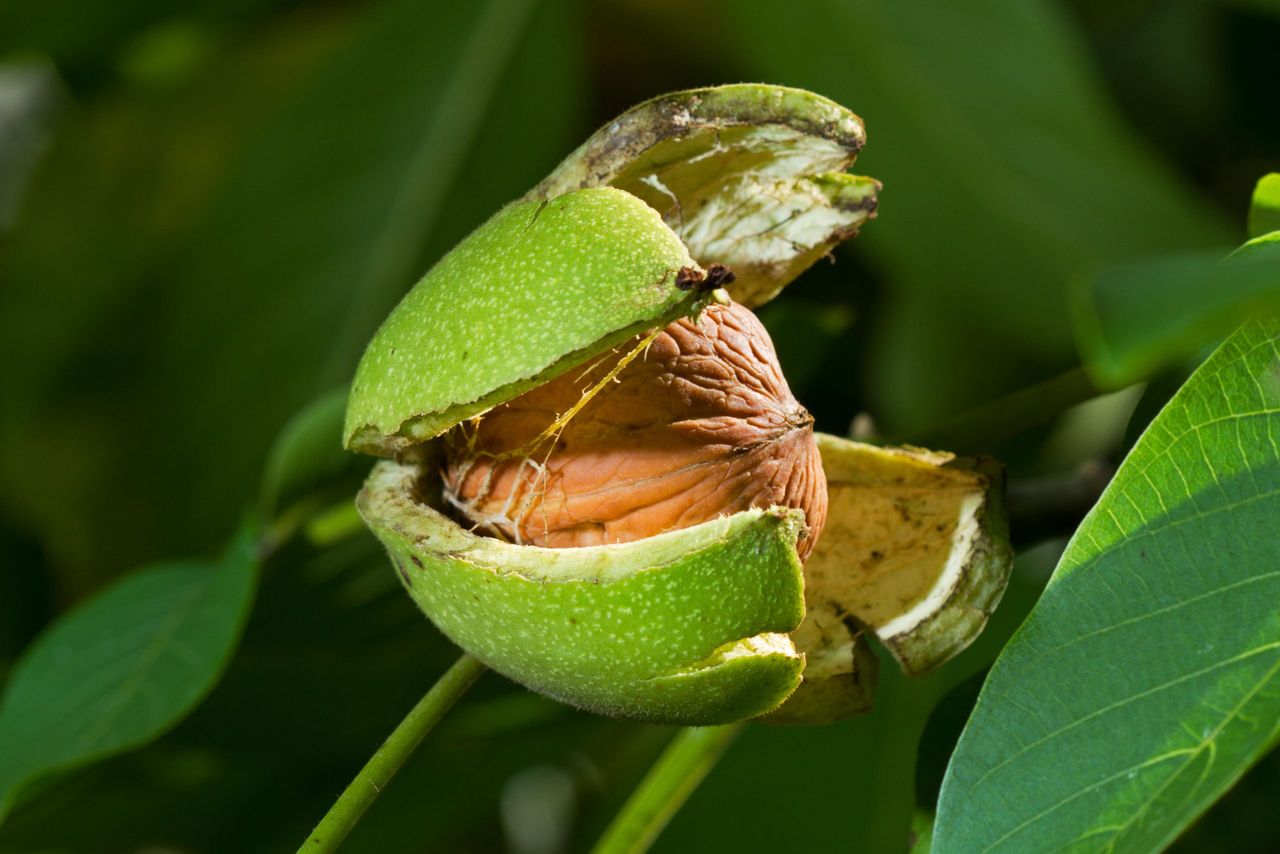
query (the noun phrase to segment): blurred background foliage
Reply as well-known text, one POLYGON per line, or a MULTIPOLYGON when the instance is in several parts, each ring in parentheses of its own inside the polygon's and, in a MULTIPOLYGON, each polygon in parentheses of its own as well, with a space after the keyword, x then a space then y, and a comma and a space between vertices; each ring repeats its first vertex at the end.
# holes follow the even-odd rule
MULTIPOLYGON (((45 624, 134 566, 164 556, 218 553, 257 494, 270 442, 295 411, 348 380, 365 341, 398 297, 435 259, 503 203, 523 193, 596 126, 634 103, 667 90, 748 79, 803 86, 838 100, 866 118, 869 143, 857 170, 885 182, 878 221, 762 311, 794 389, 828 432, 861 434, 999 456, 1009 464, 1019 562, 1006 603, 973 649, 936 677, 907 682, 886 666, 873 715, 819 730, 750 727, 659 841, 660 850, 906 850, 919 736, 938 698, 986 666, 1031 606, 1094 488, 1196 361, 1174 358, 1142 384, 1118 389, 1083 371, 1067 310, 1073 287, 1113 265, 1240 244, 1253 182, 1280 164, 1280 4, 1270 0, 826 0, 812 3, 489 0, 482 2, 213 0, 0 0, 0 677, 45 624), (1079 493, 1078 508, 1039 509, 1038 499, 1079 493)), ((244 641, 220 685, 189 719, 151 746, 53 781, 0 827, 0 851, 289 850, 452 656, 450 647, 412 607, 370 536, 323 548, 294 541, 267 564, 244 641)), ((432 737, 350 840, 350 850, 563 851, 591 842, 669 736, 669 731, 589 717, 525 693, 490 674, 432 737)), ((1279 834, 1280 767, 1273 755, 1179 844, 1193 851, 1257 851, 1279 834)), ((333 476, 353 491, 360 467, 333 476)))

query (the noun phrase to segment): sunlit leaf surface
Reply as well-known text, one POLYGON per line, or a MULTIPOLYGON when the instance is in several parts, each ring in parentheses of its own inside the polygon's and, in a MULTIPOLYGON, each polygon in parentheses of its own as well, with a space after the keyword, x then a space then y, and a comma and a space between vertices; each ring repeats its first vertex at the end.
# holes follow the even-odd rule
POLYGON ((944 780, 933 843, 937 852, 1076 850, 1153 851, 1167 844, 1254 762, 1280 732, 1280 515, 1280 320, 1251 324, 1232 336, 1197 372, 1151 424, 1072 541, 1042 599, 995 664, 944 780))

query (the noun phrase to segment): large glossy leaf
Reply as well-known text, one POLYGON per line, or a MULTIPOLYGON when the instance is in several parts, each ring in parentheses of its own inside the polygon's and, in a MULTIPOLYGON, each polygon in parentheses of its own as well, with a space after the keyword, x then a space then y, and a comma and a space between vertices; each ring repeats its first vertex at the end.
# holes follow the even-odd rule
POLYGON ((51 772, 64 771, 143 744, 159 736, 187 714, 216 684, 239 637, 256 587, 257 571, 254 537, 242 531, 219 561, 166 564, 132 574, 63 618, 33 643, 15 668, 0 708, 0 819, 11 808, 24 786, 51 772))
POLYGON ((1081 269, 1134 257, 1230 243, 1232 236, 1124 126, 1090 70, 1077 30, 1058 5, 1042 0, 826 0, 787 7, 785 14, 770 0, 724 3, 737 45, 753 76, 812 89, 847 105, 867 121, 868 142, 858 168, 884 182, 879 219, 849 251, 875 259, 886 271, 889 317, 877 321, 878 357, 873 359, 876 413, 891 429, 919 426, 1067 367, 1074 356, 1070 328, 1062 322, 1066 282, 1081 269))
POLYGON ((1280 320, 1252 323, 1233 335, 1191 378, 1148 428, 1070 544, 1042 599, 993 667, 944 780, 933 841, 940 852, 1072 850, 1153 851, 1165 845, 1236 780, 1280 734, 1280 538, 1280 320))

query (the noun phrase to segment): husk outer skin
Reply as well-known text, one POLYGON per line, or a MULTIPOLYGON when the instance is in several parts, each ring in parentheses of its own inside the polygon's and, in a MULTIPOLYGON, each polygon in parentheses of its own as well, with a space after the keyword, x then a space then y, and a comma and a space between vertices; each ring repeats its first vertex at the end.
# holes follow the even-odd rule
POLYGON ((629 544, 563 550, 518 546, 470 534, 422 502, 416 491, 417 471, 413 466, 384 461, 376 466, 357 502, 363 518, 387 549, 407 591, 444 634, 492 668, 535 691, 599 714, 670 724, 711 725, 757 716, 777 707, 799 684, 803 661, 781 637, 754 649, 720 656, 716 651, 743 638, 794 630, 803 617, 803 579, 795 548, 804 515, 796 511, 748 511, 629 544))
POLYGON ((343 440, 350 449, 382 456, 395 455, 554 376, 641 331, 698 311, 703 294, 676 286, 679 270, 696 266, 682 243, 651 208, 624 191, 597 187, 568 194, 550 201, 518 202, 503 209, 452 250, 407 294, 371 340, 361 361, 350 394, 343 440))

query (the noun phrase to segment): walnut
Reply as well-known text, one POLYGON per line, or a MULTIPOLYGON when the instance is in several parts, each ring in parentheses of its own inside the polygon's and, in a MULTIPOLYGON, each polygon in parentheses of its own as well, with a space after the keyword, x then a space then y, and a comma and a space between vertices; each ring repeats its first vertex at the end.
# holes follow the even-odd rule
POLYGON ((453 429, 446 437, 445 496, 465 520, 484 533, 516 543, 559 548, 630 542, 750 508, 789 507, 804 510, 808 532, 797 545, 802 560, 810 553, 826 517, 827 488, 809 414, 792 396, 765 328, 748 308, 733 303, 709 306, 698 319, 679 319, 646 342, 646 335, 453 429), (598 391, 571 413, 597 385, 598 391))

